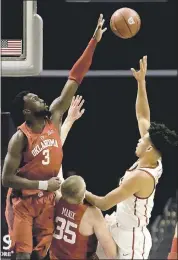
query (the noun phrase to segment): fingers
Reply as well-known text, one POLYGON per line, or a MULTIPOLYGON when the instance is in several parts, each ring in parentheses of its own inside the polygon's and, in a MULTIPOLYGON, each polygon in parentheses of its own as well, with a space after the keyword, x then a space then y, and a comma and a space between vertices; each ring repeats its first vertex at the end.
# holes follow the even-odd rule
POLYGON ((82 99, 82 96, 77 95, 76 99, 75 106, 78 106, 80 103, 82 99))
POLYGON ((59 178, 59 177, 52 177, 57 181, 61 180, 59 178))
POLYGON ((108 28, 104 28, 102 31, 103 34, 107 29, 108 28))
POLYGON ((146 72, 147 68, 147 56, 144 56, 143 59, 143 63, 144 69, 146 72))
POLYGON ((74 95, 71 102, 71 106, 73 106, 75 102, 75 97, 74 95))
POLYGON ((80 109, 79 110, 81 109, 85 101, 82 96, 77 95, 76 97, 73 97, 71 105, 72 107, 76 107, 80 109))
POLYGON ((75 97, 76 96, 73 97, 71 105, 74 106, 78 105, 80 102, 82 98, 83 97, 78 95, 75 97))
POLYGON ((131 68, 131 70, 134 76, 136 75, 136 70, 133 68, 131 68))
POLYGON ((147 68, 147 56, 145 56, 141 59, 140 60, 140 70, 144 72, 146 72, 147 68))
POLYGON ((78 105, 79 109, 81 109, 85 101, 84 98, 78 105))
POLYGON ((102 19, 101 23, 101 27, 103 27, 105 20, 106 19, 102 19))
POLYGON ((140 62, 140 70, 143 71, 144 71, 143 63, 143 59, 140 59, 139 64, 140 62))
POLYGON ((100 14, 98 21, 98 25, 101 25, 101 23, 103 19, 103 14, 100 14))
MULTIPOLYGON (((103 19, 103 14, 100 14, 100 16, 98 20, 98 23, 97 27, 98 29, 102 29, 105 22, 105 19, 103 19)), ((107 29, 108 28, 104 28, 102 31, 103 34, 107 29)))
POLYGON ((81 117, 84 113, 86 111, 84 110, 86 109, 82 109, 80 112, 81 117))
POLYGON ((83 110, 79 111, 77 119, 81 118, 82 114, 83 115, 85 111, 85 109, 81 109, 83 110))

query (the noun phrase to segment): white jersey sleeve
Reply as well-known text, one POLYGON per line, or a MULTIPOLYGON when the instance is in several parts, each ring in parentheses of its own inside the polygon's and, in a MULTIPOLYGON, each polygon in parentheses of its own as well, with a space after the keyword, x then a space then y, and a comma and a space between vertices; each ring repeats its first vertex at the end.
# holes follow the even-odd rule
MULTIPOLYGON (((140 198, 134 195, 123 201, 117 205, 116 217, 118 222, 119 223, 126 228, 133 229, 131 228, 138 227, 143 227, 148 225, 151 214, 154 204, 154 198, 155 194, 156 186, 162 174, 162 164, 160 159, 156 168, 136 168, 143 171, 147 174, 151 175, 155 180, 155 185, 154 189, 152 193, 149 197, 145 198, 140 198)), ((134 163, 134 167, 131 167, 129 171, 130 171, 134 170, 136 165, 134 163)))

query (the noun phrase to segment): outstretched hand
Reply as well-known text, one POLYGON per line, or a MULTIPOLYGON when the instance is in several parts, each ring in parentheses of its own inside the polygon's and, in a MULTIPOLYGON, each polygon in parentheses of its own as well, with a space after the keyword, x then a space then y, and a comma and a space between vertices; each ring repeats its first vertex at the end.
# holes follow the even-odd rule
POLYGON ((71 103, 70 107, 68 111, 68 116, 67 116, 69 120, 74 121, 76 121, 78 119, 84 114, 85 110, 86 109, 82 109, 82 107, 84 103, 85 100, 81 98, 83 97, 78 95, 76 97, 74 96, 71 103))
POLYGON ((103 24, 104 26, 105 19, 103 19, 103 14, 100 14, 97 25, 96 29, 93 36, 96 40, 98 42, 101 40, 103 33, 108 29, 106 28, 103 29, 103 24))
POLYGON ((145 56, 141 59, 140 60, 140 69, 141 70, 137 71, 133 68, 131 68, 131 72, 132 70, 133 75, 137 81, 141 81, 146 79, 145 78, 147 71, 147 56, 145 56))

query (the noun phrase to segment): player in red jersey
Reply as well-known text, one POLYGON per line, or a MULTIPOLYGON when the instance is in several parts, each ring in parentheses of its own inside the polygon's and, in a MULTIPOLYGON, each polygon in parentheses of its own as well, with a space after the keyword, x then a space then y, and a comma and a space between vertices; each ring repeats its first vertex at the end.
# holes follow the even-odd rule
POLYGON ((50 256, 51 260, 66 259, 93 259, 93 255, 95 258, 96 256, 97 239, 102 247, 107 257, 111 259, 115 258, 117 254, 117 247, 109 232, 104 218, 101 212, 98 208, 88 205, 84 204, 83 200, 84 200, 86 189, 86 185, 82 177, 75 175, 68 178, 62 183, 61 187, 61 191, 62 197, 58 196, 56 205, 55 218, 55 231, 53 237, 52 243, 50 249, 50 256))
POLYGON ((175 229, 175 231, 174 238, 173 238, 171 250, 168 256, 168 260, 171 260, 178 259, 178 234, 177 236, 178 222, 175 229))
MULTIPOLYGON (((68 108, 74 95, 88 70, 92 62, 93 55, 97 44, 101 39, 104 31, 103 26, 104 20, 102 15, 100 15, 96 29, 92 38, 84 52, 77 62, 74 65, 70 72, 69 77, 59 97, 54 100, 48 109, 44 101, 34 94, 26 91, 18 94, 13 103, 11 114, 16 125, 19 126, 17 131, 12 137, 8 146, 8 151, 5 159, 2 176, 2 182, 5 187, 9 187, 7 202, 7 209, 9 206, 9 196, 13 195, 12 204, 13 202, 13 212, 14 216, 13 223, 13 227, 8 218, 7 221, 11 230, 11 237, 12 245, 16 253, 16 259, 30 259, 32 249, 36 251, 41 259, 45 256, 51 242, 54 225, 53 227, 54 191, 59 188, 60 183, 57 177, 61 165, 62 157, 62 147, 60 137, 60 124, 63 115, 68 108), (32 238, 33 234, 36 238, 38 244, 33 248, 32 238)), ((6 217, 9 215, 7 210, 6 217)))

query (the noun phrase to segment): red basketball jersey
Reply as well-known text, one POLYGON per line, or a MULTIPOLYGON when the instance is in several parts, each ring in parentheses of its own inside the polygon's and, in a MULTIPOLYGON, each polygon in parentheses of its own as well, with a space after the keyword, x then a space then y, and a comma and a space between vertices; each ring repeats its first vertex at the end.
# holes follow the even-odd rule
POLYGON ((79 229, 80 223, 83 216, 85 212, 88 207, 87 205, 79 204, 79 205, 67 203, 64 199, 60 199, 56 206, 55 221, 55 231, 53 235, 53 238, 50 250, 51 255, 55 259, 85 259, 89 258, 92 254, 96 252, 97 240, 95 234, 88 236, 84 236, 80 234, 79 229))
MULTIPOLYGON (((30 180, 48 180, 52 177, 56 177, 57 176, 61 166, 63 154, 62 150, 62 146, 58 130, 56 128, 53 123, 48 119, 44 128, 41 133, 35 133, 28 127, 26 123, 24 123, 18 127, 25 135, 27 137, 28 143, 27 147, 23 154, 23 159, 21 164, 22 166, 18 171, 17 175, 26 178, 30 180)), ((22 195, 31 195, 35 194, 39 192, 39 190, 22 190, 22 195)))

